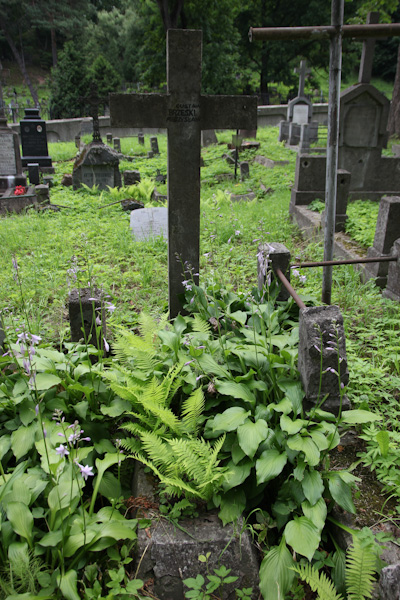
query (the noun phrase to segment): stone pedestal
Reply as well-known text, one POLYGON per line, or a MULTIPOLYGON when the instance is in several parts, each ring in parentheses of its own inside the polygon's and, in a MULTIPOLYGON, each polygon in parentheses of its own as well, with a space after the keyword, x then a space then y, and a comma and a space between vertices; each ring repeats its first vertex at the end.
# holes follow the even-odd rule
MULTIPOLYGON (((308 307, 300 309, 299 332, 299 343, 298 366, 305 393, 305 408, 310 408, 314 406, 319 406, 323 409, 337 414, 340 406, 341 388, 340 384, 347 385, 349 377, 348 373, 343 318, 337 306, 320 306, 318 307, 308 307), (340 368, 340 379, 338 373, 338 368, 340 368)), ((342 408, 349 408, 349 402, 346 396, 342 397, 342 408)))
POLYGON ((124 185, 127 186, 138 184, 141 180, 140 172, 136 170, 130 170, 128 171, 124 171, 123 175, 124 185))
MULTIPOLYGON (((271 272, 276 274, 276 269, 280 269, 287 279, 290 281, 290 262, 291 256, 289 250, 282 244, 275 242, 270 243, 263 243, 258 246, 257 260, 258 288, 261 292, 265 284, 270 285, 271 279, 271 272)), ((276 300, 286 300, 289 298, 289 294, 285 288, 281 284, 281 290, 276 300)))
POLYGON ((386 288, 383 292, 383 296, 389 298, 398 302, 400 302, 400 239, 396 239, 394 243, 391 251, 391 255, 398 257, 397 260, 389 263, 388 271, 387 284, 386 288))

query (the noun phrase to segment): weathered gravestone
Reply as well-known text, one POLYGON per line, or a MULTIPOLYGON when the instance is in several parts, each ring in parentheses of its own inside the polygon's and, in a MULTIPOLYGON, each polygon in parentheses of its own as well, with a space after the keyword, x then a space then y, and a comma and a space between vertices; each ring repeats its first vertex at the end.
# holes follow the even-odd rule
POLYGON ((214 130, 210 130, 205 130, 201 132, 201 146, 206 147, 213 144, 217 144, 218 142, 217 137, 214 130))
POLYGON ((46 122, 40 117, 38 108, 26 108, 24 119, 20 121, 20 125, 22 152, 22 166, 27 167, 29 163, 37 163, 41 169, 50 172, 54 172, 52 165, 52 160, 48 153, 48 148, 46 128, 46 122))
POLYGON ((93 135, 92 142, 86 145, 76 158, 73 169, 72 179, 74 189, 78 189, 83 183, 89 187, 97 185, 99 190, 105 190, 109 187, 121 187, 121 175, 119 171, 119 158, 117 152, 102 142, 100 132, 98 113, 98 108, 100 100, 97 94, 94 86, 92 86, 90 96, 85 99, 89 102, 93 120, 93 135))
POLYGON ((298 95, 288 103, 287 116, 287 120, 279 123, 279 141, 287 141, 291 145, 295 145, 299 144, 302 135, 310 141, 316 141, 318 138, 318 123, 311 123, 312 113, 312 102, 304 95, 304 90, 306 75, 310 73, 310 70, 306 68, 306 61, 302 60, 299 68, 295 68, 294 71, 299 74, 299 80, 298 95), (305 136, 304 130, 307 130, 307 136, 305 136))
POLYGON ((111 122, 113 126, 148 127, 155 128, 166 127, 168 131, 168 215, 169 265, 169 309, 171 318, 175 317, 181 309, 178 297, 184 290, 181 262, 190 264, 196 281, 199 268, 200 207, 200 165, 201 131, 211 129, 255 128, 257 123, 257 97, 233 96, 211 96, 201 95, 202 31, 170 29, 167 33, 167 73, 168 87, 167 94, 112 94, 110 98, 111 122))
POLYGON ((150 137, 150 139, 151 149, 154 155, 155 155, 159 154, 159 150, 158 141, 157 137, 150 137))
POLYGON ((5 116, 0 114, 0 194, 4 193, 8 188, 13 188, 17 185, 21 185, 26 186, 26 178, 22 173, 22 164, 20 155, 18 134, 9 128, 5 116))
POLYGON ((161 236, 167 240, 168 238, 168 209, 165 207, 149 207, 132 211, 130 221, 130 226, 133 234, 136 240, 147 240, 152 238, 161 236))

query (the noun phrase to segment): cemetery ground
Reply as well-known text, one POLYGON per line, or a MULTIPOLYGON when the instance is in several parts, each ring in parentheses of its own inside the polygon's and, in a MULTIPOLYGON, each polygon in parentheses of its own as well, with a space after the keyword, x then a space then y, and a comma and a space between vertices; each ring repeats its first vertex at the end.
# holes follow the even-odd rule
MULTIPOLYGON (((302 394, 297 372, 298 309, 292 300, 274 307, 274 284, 261 302, 256 289, 257 247, 260 242, 282 242, 298 262, 322 259, 322 244, 305 242, 287 216, 296 154, 278 143, 276 127, 258 131, 259 149, 240 152, 240 160, 250 161, 250 177, 242 182, 232 180, 233 167, 221 158, 231 133, 218 133, 219 144, 203 149, 201 200, 201 289, 192 285, 190 273, 186 273, 188 317, 180 317, 167 328, 167 245, 164 239, 135 243, 129 228, 129 216, 117 201, 133 194, 148 207, 157 169, 166 174, 166 136, 159 136, 160 155, 149 159, 136 139, 121 139, 122 154, 136 156, 134 162, 122 161, 119 170, 139 169, 143 181, 134 189, 104 192, 60 186, 63 174, 73 171, 74 144, 48 145, 56 170, 50 201, 60 209, 8 215, 0 220, 0 306, 12 353, 1 357, 0 388, 0 499, 4 506, 0 550, 8 571, 0 576, 0 598, 67 598, 155 597, 139 578, 130 557, 139 529, 147 530, 156 519, 168 519, 178 525, 178 518, 214 506, 225 524, 246 510, 246 524, 263 558, 259 586, 264 598, 277 598, 276 579, 283 595, 297 600, 314 597, 298 581, 290 567, 309 560, 333 579, 339 591, 343 589, 344 552, 337 548, 327 511, 335 502, 351 513, 355 502, 357 527, 378 527, 396 537, 399 508, 400 431, 398 427, 400 386, 399 305, 384 298, 372 282, 363 284, 351 266, 334 268, 333 301, 343 313, 350 380, 344 391, 358 412, 336 419, 322 412, 305 415, 300 408, 302 394), (71 344, 67 306, 68 289, 89 286, 101 288, 108 322, 104 345, 112 350, 108 358, 84 343, 71 344), (133 498, 130 488, 131 470, 129 456, 137 456, 159 474, 164 489, 154 506, 145 498, 133 498), (251 160, 257 153, 285 163, 269 169, 251 160), (349 444, 337 435, 357 423, 358 442, 349 444), (300 430, 314 442, 313 451, 295 444, 300 430), (251 193, 255 200, 232 202, 229 196, 251 193)), ((347 228, 362 255, 372 242, 378 203, 351 203, 347 228)), ((307 304, 320 305, 321 268, 292 272, 292 283, 307 304)), ((212 579, 214 597, 222 597, 219 585, 226 575, 222 570, 212 579)), ((202 598, 199 580, 185 588, 192 598, 202 598)), ((370 550, 370 539, 365 537, 357 551, 370 550)), ((236 597, 251 596, 241 585, 236 597)), ((166 194, 166 185, 156 184, 158 192, 166 194)))

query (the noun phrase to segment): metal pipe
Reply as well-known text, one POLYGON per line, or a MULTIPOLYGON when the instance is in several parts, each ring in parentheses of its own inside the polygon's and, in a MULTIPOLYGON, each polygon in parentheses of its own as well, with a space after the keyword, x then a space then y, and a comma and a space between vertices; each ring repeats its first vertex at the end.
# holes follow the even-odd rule
MULTIPOLYGON (((257 28, 250 27, 249 32, 249 37, 250 41, 293 40, 298 39, 330 39, 336 35, 336 28, 333 25, 329 26, 286 27, 257 28)), ((342 38, 354 38, 358 39, 371 38, 380 38, 391 37, 400 35, 400 23, 391 23, 387 24, 378 24, 370 25, 366 24, 360 25, 344 25, 342 29, 342 38)))
POLYGON ((346 265, 366 263, 383 262, 395 261, 399 260, 397 256, 383 256, 381 257, 354 259, 338 260, 322 261, 301 263, 292 265, 293 268, 301 268, 318 267, 325 266, 342 265, 346 265))
POLYGON ((299 296, 295 291, 286 277, 281 270, 282 269, 276 268, 274 271, 286 289, 293 298, 298 306, 301 308, 306 308, 306 306, 299 296))

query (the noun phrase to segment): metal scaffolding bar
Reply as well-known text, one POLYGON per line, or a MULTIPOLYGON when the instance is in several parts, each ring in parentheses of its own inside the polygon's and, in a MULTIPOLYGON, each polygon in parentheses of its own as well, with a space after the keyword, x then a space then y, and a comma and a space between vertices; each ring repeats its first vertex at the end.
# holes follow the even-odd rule
POLYGON ((282 269, 276 268, 274 271, 281 282, 284 286, 288 292, 293 298, 298 306, 301 308, 306 308, 306 306, 299 296, 295 291, 286 277, 281 270, 282 269))

